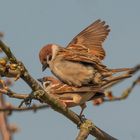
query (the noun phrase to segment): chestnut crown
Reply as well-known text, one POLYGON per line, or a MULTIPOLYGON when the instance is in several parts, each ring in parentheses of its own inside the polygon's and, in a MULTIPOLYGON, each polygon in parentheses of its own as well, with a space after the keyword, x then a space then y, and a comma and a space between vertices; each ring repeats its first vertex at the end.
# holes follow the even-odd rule
POLYGON ((52 59, 52 46, 54 45, 50 44, 47 44, 49 45, 46 45, 40 50, 39 55, 40 62, 41 62, 43 66, 45 64, 52 59))

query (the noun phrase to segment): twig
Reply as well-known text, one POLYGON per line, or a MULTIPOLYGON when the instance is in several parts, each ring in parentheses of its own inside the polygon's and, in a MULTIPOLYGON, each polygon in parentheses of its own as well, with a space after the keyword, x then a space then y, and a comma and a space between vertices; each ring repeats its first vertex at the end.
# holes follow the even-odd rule
MULTIPOLYGON (((110 97, 109 99, 104 99, 103 102, 110 102, 110 101, 120 101, 120 100, 124 100, 127 99, 132 92, 132 91, 137 84, 140 83, 140 76, 137 79, 133 81, 132 85, 122 92, 123 92, 122 95, 120 97, 117 97, 113 95, 111 93, 107 93, 107 94, 111 94, 111 95, 109 95, 110 97)), ((108 96, 108 95, 107 96, 108 96)))
POLYGON ((12 98, 21 99, 25 99, 30 96, 29 95, 29 94, 16 93, 13 91, 9 89, 7 90, 9 91, 2 89, 0 89, 0 93, 4 94, 12 98))
MULTIPOLYGON (((0 112, 0 129, 1 135, 3 140, 12 140, 12 132, 11 134, 8 126, 7 116, 5 112, 0 112)), ((1 93, 0 95, 0 107, 5 107, 4 99, 1 93)))
POLYGON ((21 107, 21 108, 13 106, 12 105, 8 106, 2 108, 1 106, 0 111, 1 113, 2 111, 5 112, 9 111, 10 112, 14 112, 12 111, 17 112, 29 111, 33 110, 32 111, 36 112, 37 110, 44 109, 50 107, 47 105, 34 105, 36 104, 32 105, 31 107, 21 107))

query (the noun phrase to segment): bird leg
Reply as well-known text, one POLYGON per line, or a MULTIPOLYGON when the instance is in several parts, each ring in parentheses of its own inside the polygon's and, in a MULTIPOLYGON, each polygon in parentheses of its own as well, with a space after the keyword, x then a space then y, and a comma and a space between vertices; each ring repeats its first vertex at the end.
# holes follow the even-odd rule
POLYGON ((86 108, 86 104, 84 103, 80 104, 80 102, 79 97, 77 100, 77 96, 76 96, 73 94, 68 95, 70 94, 65 94, 61 96, 58 96, 58 97, 62 103, 66 105, 66 107, 69 107, 67 108, 72 107, 73 107, 77 105, 80 105, 81 109, 81 111, 79 115, 79 119, 80 117, 81 122, 85 120, 85 118, 83 114, 82 114, 85 108, 86 108))
POLYGON ((79 117, 81 121, 81 122, 85 121, 85 116, 83 114, 84 109, 87 107, 86 104, 87 103, 84 103, 80 105, 81 109, 81 111, 79 115, 79 117))
POLYGON ((18 106, 19 108, 22 107, 23 104, 27 105, 25 106, 30 106, 33 98, 34 98, 34 94, 33 93, 35 92, 31 92, 28 97, 27 97, 21 101, 20 105, 18 106))

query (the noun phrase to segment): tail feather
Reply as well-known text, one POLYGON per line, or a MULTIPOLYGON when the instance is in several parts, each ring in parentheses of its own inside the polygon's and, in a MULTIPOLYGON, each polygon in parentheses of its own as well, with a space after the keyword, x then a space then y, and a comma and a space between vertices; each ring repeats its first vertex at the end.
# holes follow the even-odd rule
POLYGON ((127 71, 131 71, 133 69, 131 68, 120 68, 116 69, 110 69, 110 71, 114 73, 127 71))

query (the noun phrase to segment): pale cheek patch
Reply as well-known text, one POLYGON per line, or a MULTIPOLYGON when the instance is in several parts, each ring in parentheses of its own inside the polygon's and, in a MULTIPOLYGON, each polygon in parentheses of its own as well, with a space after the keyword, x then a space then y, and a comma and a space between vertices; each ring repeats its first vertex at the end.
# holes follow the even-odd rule
POLYGON ((52 61, 54 59, 59 49, 59 46, 54 44, 52 46, 53 50, 52 48, 52 61))

